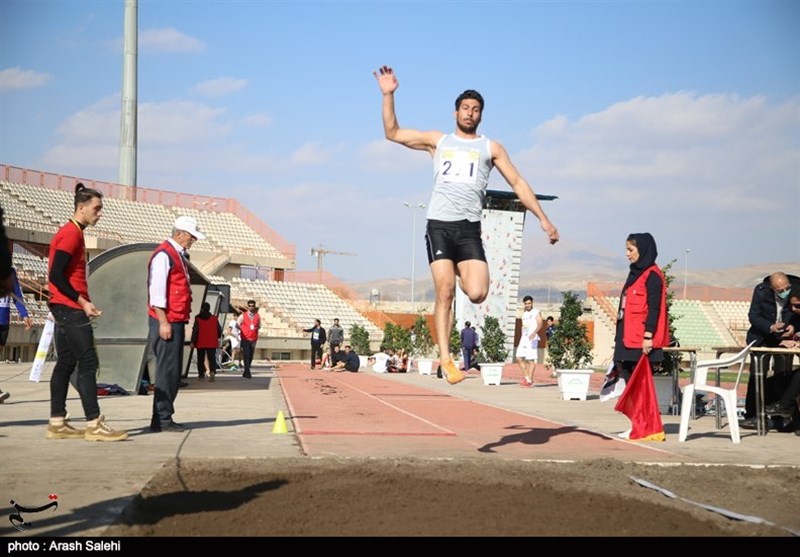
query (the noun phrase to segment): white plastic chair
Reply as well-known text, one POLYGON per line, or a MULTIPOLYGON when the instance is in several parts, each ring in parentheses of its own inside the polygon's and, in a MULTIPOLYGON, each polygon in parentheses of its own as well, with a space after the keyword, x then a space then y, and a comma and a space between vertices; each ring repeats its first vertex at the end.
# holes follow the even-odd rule
POLYGON ((680 418, 679 442, 685 442, 692 413, 692 406, 694 402, 694 396, 696 392, 702 392, 713 393, 719 400, 723 401, 727 417, 732 442, 737 445, 740 441, 740 437, 737 411, 737 392, 741 377, 748 354, 755 341, 753 341, 737 354, 717 359, 697 362, 692 383, 683 387, 683 393, 680 418), (708 376, 710 370, 730 367, 739 364, 736 380, 732 388, 726 388, 709 383, 708 376))

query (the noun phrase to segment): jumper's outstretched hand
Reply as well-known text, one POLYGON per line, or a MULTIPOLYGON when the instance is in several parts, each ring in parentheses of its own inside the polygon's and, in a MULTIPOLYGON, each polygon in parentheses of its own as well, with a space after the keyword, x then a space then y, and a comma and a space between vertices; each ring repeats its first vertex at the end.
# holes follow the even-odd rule
POLYGON ((558 231, 554 225, 548 220, 541 222, 541 226, 543 230, 548 236, 550 244, 554 244, 558 242, 560 238, 558 231))
POLYGON ((393 93, 399 87, 399 83, 392 68, 388 66, 381 66, 378 70, 373 72, 373 74, 376 78, 383 94, 388 94, 393 93))

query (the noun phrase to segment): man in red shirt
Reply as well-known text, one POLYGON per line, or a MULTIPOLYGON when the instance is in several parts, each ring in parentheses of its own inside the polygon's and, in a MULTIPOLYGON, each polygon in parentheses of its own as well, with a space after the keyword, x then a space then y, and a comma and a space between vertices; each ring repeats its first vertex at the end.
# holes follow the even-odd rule
POLYGON ((255 351, 255 347, 259 336, 260 324, 260 318, 255 300, 250 299, 247 303, 247 310, 242 313, 237 320, 240 330, 240 335, 241 347, 244 363, 244 371, 242 377, 252 379, 251 367, 255 351))
POLYGON ((123 431, 116 431, 108 425, 100 411, 97 395, 96 375, 98 367, 98 359, 93 336, 92 321, 103 313, 90 301, 87 280, 87 262, 83 231, 88 226, 94 226, 101 217, 103 206, 101 193, 78 183, 75 188, 74 213, 70 221, 61 227, 51 240, 48 262, 49 266, 48 275, 50 295, 49 307, 55 323, 54 340, 58 358, 50 380, 51 410, 47 433, 47 439, 62 439, 81 438, 92 441, 119 441, 127 438, 128 434, 123 431), (66 402, 71 375, 78 366, 77 387, 87 422, 87 430, 78 430, 69 424, 66 402))

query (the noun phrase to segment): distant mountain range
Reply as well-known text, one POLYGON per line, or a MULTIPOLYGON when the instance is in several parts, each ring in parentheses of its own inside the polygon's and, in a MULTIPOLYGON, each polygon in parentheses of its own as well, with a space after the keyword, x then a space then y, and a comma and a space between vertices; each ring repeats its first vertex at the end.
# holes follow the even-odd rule
MULTIPOLYGON (((570 290, 584 296, 587 282, 610 283, 621 283, 626 278, 628 269, 603 258, 595 258, 590 264, 586 261, 569 262, 561 260, 544 270, 536 271, 522 268, 520 284, 520 291, 531 295, 538 300, 560 300, 561 291, 570 290)), ((686 278, 689 287, 696 286, 751 289, 772 272, 779 270, 800 276, 800 262, 771 263, 716 270, 694 270, 690 268, 686 278)), ((369 299, 373 290, 378 292, 382 300, 408 301, 411 295, 410 278, 388 278, 370 281, 346 283, 363 299, 369 299)), ((415 288, 415 298, 419 301, 433 301, 434 293, 429 272, 426 267, 417 273, 415 288)), ((674 285, 683 285, 684 268, 671 268, 674 285)))

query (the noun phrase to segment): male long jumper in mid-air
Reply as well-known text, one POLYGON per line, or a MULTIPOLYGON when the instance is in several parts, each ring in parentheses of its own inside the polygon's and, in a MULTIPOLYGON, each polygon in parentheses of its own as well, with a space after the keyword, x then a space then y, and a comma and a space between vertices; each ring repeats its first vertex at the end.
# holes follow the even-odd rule
POLYGON ((452 303, 455 295, 456 277, 460 277, 460 287, 473 304, 481 303, 488 295, 490 280, 481 234, 481 217, 490 171, 496 166, 522 204, 537 217, 551 244, 559 240, 558 232, 541 207, 533 190, 513 165, 504 146, 477 133, 484 107, 483 97, 475 90, 465 90, 455 101, 455 131, 449 135, 439 131, 422 131, 400 128, 395 111, 394 94, 400 84, 391 66, 382 66, 374 73, 383 96, 382 113, 385 137, 408 148, 427 151, 434 159, 434 186, 427 212, 427 223, 425 236, 427 253, 436 293, 434 316, 441 368, 450 384, 461 382, 466 376, 453 361, 449 351, 449 340, 453 324, 452 303))

